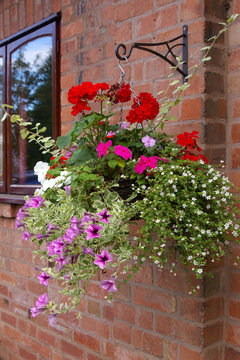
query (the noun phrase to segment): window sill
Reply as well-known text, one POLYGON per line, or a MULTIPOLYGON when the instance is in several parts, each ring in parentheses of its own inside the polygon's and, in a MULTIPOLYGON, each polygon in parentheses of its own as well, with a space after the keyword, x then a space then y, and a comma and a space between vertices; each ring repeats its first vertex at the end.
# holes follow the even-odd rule
POLYGON ((4 194, 0 194, 0 205, 1 203, 16 204, 24 204, 25 200, 24 199, 26 195, 18 195, 4 194))

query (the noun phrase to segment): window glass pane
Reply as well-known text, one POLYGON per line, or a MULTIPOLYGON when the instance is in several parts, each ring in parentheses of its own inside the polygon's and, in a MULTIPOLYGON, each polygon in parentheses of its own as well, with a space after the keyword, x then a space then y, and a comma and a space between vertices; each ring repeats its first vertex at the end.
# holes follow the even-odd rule
MULTIPOLYGON (((3 182, 3 124, 4 123, 0 122, 0 183, 2 186, 3 182)), ((0 57, 0 104, 3 104, 4 100, 3 95, 3 88, 4 90, 3 83, 3 57, 0 57)), ((0 118, 2 117, 3 113, 2 109, 0 109, 0 118)))
MULTIPOLYGON (((31 122, 33 126, 40 122, 42 126, 47 126, 47 130, 43 136, 52 136, 52 36, 43 36, 28 42, 11 53, 11 94, 13 109, 13 113, 19 114, 23 118, 31 122)), ((25 140, 21 139, 19 128, 16 126, 12 126, 12 184, 37 184, 37 178, 34 174, 33 169, 37 161, 49 161, 49 156, 41 154, 39 148, 34 142, 29 143, 25 140)))

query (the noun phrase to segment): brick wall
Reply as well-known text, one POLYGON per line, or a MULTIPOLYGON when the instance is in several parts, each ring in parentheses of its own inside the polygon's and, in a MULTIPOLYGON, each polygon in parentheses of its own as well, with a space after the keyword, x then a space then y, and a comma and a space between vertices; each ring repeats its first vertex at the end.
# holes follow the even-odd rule
MULTIPOLYGON (((230 30, 227 36, 228 46, 228 53, 227 84, 227 99, 228 103, 227 116, 226 147, 226 164, 229 177, 238 187, 240 184, 240 173, 239 169, 240 165, 239 159, 240 151, 240 135, 239 131, 240 127, 240 116, 239 107, 240 103, 239 99, 240 91, 239 83, 240 75, 240 39, 237 35, 240 30, 240 23, 238 20, 230 30)), ((240 268, 236 263, 234 266, 234 257, 239 256, 240 252, 239 246, 235 246, 233 249, 233 253, 230 257, 227 271, 229 279, 227 286, 228 297, 226 299, 227 318, 225 335, 226 339, 226 350, 225 352, 226 360, 234 360, 240 358, 240 340, 239 336, 240 332, 240 314, 238 310, 240 303, 240 268)), ((240 13, 240 6, 239 1, 234 0, 231 4, 231 12, 240 13)))
MULTIPOLYGON (((115 296, 112 304, 105 302, 103 290, 99 286, 99 279, 94 280, 82 305, 83 317, 77 321, 72 314, 62 316, 55 327, 49 327, 47 318, 43 315, 31 320, 29 310, 40 293, 45 291, 36 279, 36 267, 40 266, 40 259, 33 259, 31 246, 21 239, 21 234, 14 230, 14 219, 18 206, 0 203, 0 360, 69 360, 73 359, 88 360, 232 360, 239 359, 240 339, 239 309, 240 275, 237 268, 228 267, 226 262, 210 268, 215 274, 214 279, 208 278, 199 283, 199 293, 195 296, 189 295, 189 286, 180 267, 175 278, 166 268, 160 272, 156 267, 146 264, 138 275, 115 296), (230 296, 226 296, 232 276, 230 296), (224 341, 225 337, 227 342, 226 353, 224 341)), ((61 121, 63 134, 69 129, 73 120, 67 100, 68 89, 81 81, 106 81, 112 83, 119 79, 120 73, 114 53, 115 44, 122 42, 128 45, 135 41, 161 41, 179 35, 183 24, 189 25, 189 67, 200 60, 204 40, 217 32, 217 23, 226 17, 227 1, 203 0, 59 0, 0 0, 0 40, 58 11, 62 11, 61 40, 61 121)), ((167 124, 168 133, 175 133, 187 130, 198 130, 204 147, 212 162, 227 159, 227 170, 232 180, 239 184, 237 164, 240 141, 238 140, 239 106, 238 63, 240 42, 237 35, 240 30, 239 21, 228 34, 228 42, 222 38, 212 53, 214 60, 207 68, 199 71, 180 106, 173 111, 178 121, 167 124), (229 43, 229 76, 225 75, 223 69, 228 69, 225 48, 229 43), (228 123, 225 117, 228 110, 228 123)), ((136 92, 143 90, 157 93, 167 85, 168 65, 149 54, 135 50, 128 63, 124 68, 136 92)), ((240 11, 237 0, 231 3, 235 11, 240 11)), ((56 294, 57 288, 53 286, 49 288, 49 295, 56 294)), ((238 248, 234 248, 234 254, 240 252, 238 248)))

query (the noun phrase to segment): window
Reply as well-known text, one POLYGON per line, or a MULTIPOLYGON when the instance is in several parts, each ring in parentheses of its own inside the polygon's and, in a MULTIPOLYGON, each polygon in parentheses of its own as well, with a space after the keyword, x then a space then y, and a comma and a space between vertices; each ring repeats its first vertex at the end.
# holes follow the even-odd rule
MULTIPOLYGON (((47 127, 46 136, 52 136, 55 138, 58 136, 60 103, 59 102, 59 31, 60 13, 43 20, 39 23, 20 32, 0 42, 0 101, 13 106, 12 112, 18 114, 23 118, 32 122, 33 126, 38 122, 47 127)), ((43 155, 35 143, 29 143, 25 140, 21 139, 18 126, 11 124, 10 121, 6 121, 0 124, 0 193, 5 194, 32 194, 38 185, 37 178, 34 174, 33 167, 37 161, 49 161, 49 155, 43 155)), ((0 199, 4 197, 0 194, 0 199)))

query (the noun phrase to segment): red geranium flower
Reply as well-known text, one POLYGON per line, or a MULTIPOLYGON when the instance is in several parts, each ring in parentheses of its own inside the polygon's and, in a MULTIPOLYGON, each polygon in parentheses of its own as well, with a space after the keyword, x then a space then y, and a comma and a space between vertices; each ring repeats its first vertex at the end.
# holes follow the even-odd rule
MULTIPOLYGON (((184 134, 179 134, 177 137, 177 144, 178 144, 184 147, 187 147, 192 150, 196 147, 197 147, 196 140, 194 139, 198 138, 198 132, 196 131, 194 131, 190 133, 186 132, 182 133, 184 134)), ((198 147, 197 151, 201 151, 201 148, 198 147)))
POLYGON ((132 92, 130 88, 130 85, 123 82, 124 83, 118 84, 120 83, 113 84, 110 88, 107 94, 110 100, 113 100, 113 103, 116 104, 120 102, 122 102, 121 103, 130 101, 132 92))
POLYGON ((84 82, 80 85, 74 86, 69 90, 68 95, 68 101, 74 105, 72 109, 72 115, 76 115, 81 112, 85 110, 91 110, 91 109, 88 105, 87 100, 93 100, 99 90, 107 90, 109 87, 109 85, 105 83, 98 83, 94 85, 92 82, 84 82))
MULTIPOLYGON (((49 170, 51 170, 59 166, 64 165, 65 165, 67 160, 68 160, 68 157, 61 156, 57 163, 56 163, 49 167, 49 170)), ((54 176, 49 174, 48 172, 45 177, 46 177, 46 179, 56 178, 54 176)), ((53 161, 54 161, 55 157, 54 156, 50 158, 50 162, 53 161)))
POLYGON ((144 119, 145 120, 152 120, 158 115, 159 111, 159 104, 155 98, 149 93, 145 92, 143 92, 139 94, 139 95, 135 100, 134 98, 134 103, 132 106, 128 116, 126 117, 127 121, 131 123, 136 123, 134 122, 142 123, 144 119))

